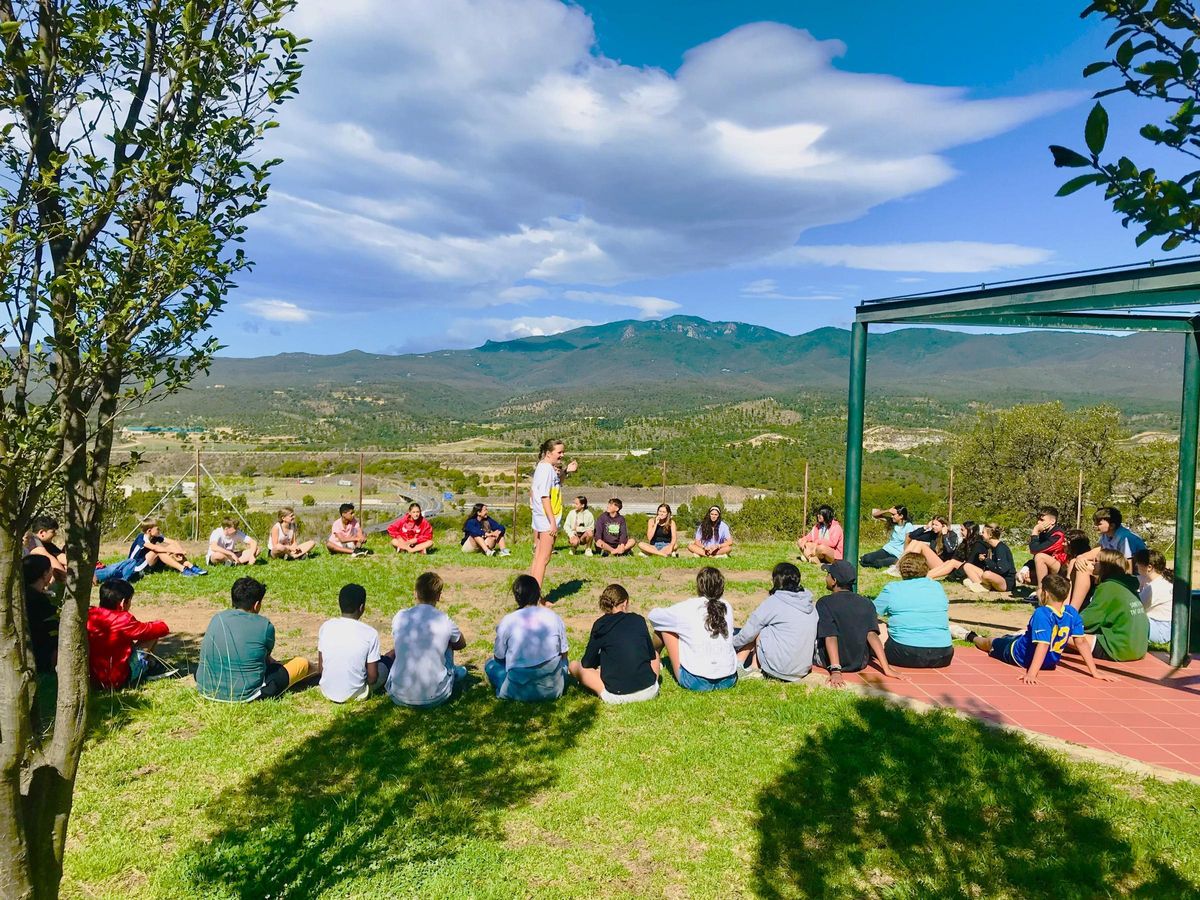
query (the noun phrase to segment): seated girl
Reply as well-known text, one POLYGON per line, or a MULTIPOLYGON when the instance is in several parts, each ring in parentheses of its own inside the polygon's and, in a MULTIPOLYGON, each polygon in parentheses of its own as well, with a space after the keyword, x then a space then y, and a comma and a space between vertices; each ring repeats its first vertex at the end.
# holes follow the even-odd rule
POLYGON ((1120 550, 1100 549, 1093 564, 1082 560, 1082 574, 1090 573, 1097 584, 1089 600, 1080 612, 1087 637, 1092 644, 1095 658, 1121 661, 1131 661, 1143 658, 1147 651, 1149 620, 1137 593, 1139 587, 1138 580, 1125 571, 1125 558, 1120 550))
POLYGON ((523 701, 552 700, 562 696, 566 684, 568 647, 564 621, 542 600, 540 584, 531 576, 523 573, 514 580, 512 591, 519 609, 506 615, 497 626, 493 656, 485 663, 485 673, 498 698, 523 701))
POLYGON ((293 507, 284 507, 278 511, 277 522, 271 528, 268 538, 268 550, 270 558, 295 560, 304 558, 312 551, 316 544, 315 540, 300 542, 296 525, 296 517, 293 507))
POLYGON ((717 506, 711 506, 696 529, 695 538, 687 548, 693 555, 703 557, 724 557, 730 554, 733 541, 729 526, 722 519, 722 510, 717 506))
POLYGON ((929 563, 931 571, 936 567, 954 558, 954 552, 959 543, 960 535, 950 524, 947 518, 939 515, 930 520, 928 524, 922 528, 916 529, 907 536, 904 554, 914 553, 924 556, 929 563))
POLYGON ((797 545, 805 560, 814 564, 832 563, 843 558, 843 529, 836 519, 832 507, 825 505, 818 508, 816 515, 816 522, 811 530, 805 535, 797 540, 797 545))
POLYGON ((983 527, 982 533, 986 550, 983 556, 975 562, 967 562, 962 568, 964 575, 964 585, 970 590, 976 593, 995 592, 1012 592, 1016 585, 1016 567, 1011 550, 1002 540, 1003 532, 1000 526, 994 523, 989 523, 983 527))
POLYGON ((948 614, 948 599, 942 586, 928 577, 928 564, 923 557, 909 553, 900 560, 899 565, 902 581, 886 585, 874 602, 877 614, 887 617, 886 628, 881 626, 885 655, 891 665, 912 668, 939 668, 948 666, 954 657, 948 614))
POLYGON ((895 506, 886 510, 872 509, 872 517, 889 523, 888 540, 881 549, 863 555, 860 560, 860 566, 868 568, 888 568, 895 565, 904 552, 906 536, 915 529, 910 519, 909 512, 905 506, 895 506))
POLYGON ((957 527, 960 531, 956 545, 944 560, 934 563, 930 555, 920 551, 930 565, 928 577, 934 580, 948 580, 960 583, 964 578, 962 567, 969 562, 980 565, 985 557, 988 549, 978 525, 972 521, 968 521, 957 527))
POLYGON ((654 630, 654 645, 656 649, 666 648, 673 672, 680 687, 694 691, 712 691, 731 688, 737 683, 737 659, 732 640, 733 628, 732 607, 723 598, 725 580, 720 571, 711 567, 704 567, 696 575, 697 597, 663 608, 652 609, 647 619, 654 630))
POLYGON ((1143 549, 1136 552, 1134 559, 1141 586, 1139 594, 1149 620, 1149 641, 1159 644, 1170 644, 1173 612, 1174 573, 1168 568, 1163 554, 1156 550, 1143 549))
POLYGON ((621 585, 611 584, 604 589, 598 601, 602 614, 593 624, 587 646, 581 659, 569 663, 569 672, 587 689, 598 695, 606 703, 623 704, 652 699, 658 695, 661 662, 650 638, 646 620, 641 616, 629 610, 629 594, 621 585))
POLYGON ((677 528, 673 516, 671 507, 664 502, 658 506, 656 516, 647 521, 647 539, 637 545, 643 554, 650 555, 668 557, 675 555, 678 541, 677 528))
POLYGON ((781 681, 794 682, 804 678, 812 668, 818 625, 818 617, 812 594, 802 586, 800 570, 790 562, 776 564, 771 573, 772 585, 768 597, 757 607, 734 637, 734 646, 742 667, 741 674, 750 677, 768 676, 781 681))

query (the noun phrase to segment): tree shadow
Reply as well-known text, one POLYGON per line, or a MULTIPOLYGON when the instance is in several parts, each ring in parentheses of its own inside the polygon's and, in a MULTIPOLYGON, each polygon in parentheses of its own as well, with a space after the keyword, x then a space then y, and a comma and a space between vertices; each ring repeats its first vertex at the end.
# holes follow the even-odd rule
POLYGON ((558 584, 547 593, 544 598, 545 602, 552 604, 578 593, 588 582, 584 579, 575 578, 558 584))
MULTIPOLYGON (((102 740, 138 719, 139 712, 151 705, 146 693, 151 681, 133 687, 116 690, 99 688, 93 685, 89 696, 88 736, 91 741, 102 740)), ((168 667, 177 670, 171 678, 186 678, 193 674, 197 663, 202 635, 190 633, 171 633, 158 641, 153 651, 168 667)))
POLYGON ((477 838, 496 838, 503 812, 553 785, 559 776, 559 756, 588 731, 596 715, 595 704, 566 700, 551 704, 499 702, 477 687, 438 709, 420 711, 397 709, 385 698, 338 710, 329 726, 266 770, 223 792, 207 807, 219 826, 211 840, 188 851, 185 867, 195 886, 195 895, 214 892, 242 897, 309 897, 323 893, 369 869, 372 875, 403 872, 405 884, 420 884, 477 838))
POLYGON ((1172 868, 1165 859, 1139 859, 1133 847, 1098 811, 1110 806, 1112 788, 1092 784, 1047 753, 1013 734, 944 713, 916 714, 873 700, 858 704, 858 714, 806 738, 784 773, 758 796, 759 849, 755 877, 757 892, 766 898, 844 896, 946 897, 1197 896, 1200 883, 1172 868))

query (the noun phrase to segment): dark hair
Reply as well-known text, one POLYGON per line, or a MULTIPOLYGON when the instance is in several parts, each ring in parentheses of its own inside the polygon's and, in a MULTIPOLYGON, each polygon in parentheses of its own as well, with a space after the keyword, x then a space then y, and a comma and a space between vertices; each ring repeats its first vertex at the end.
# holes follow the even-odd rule
POLYGON ((366 597, 366 589, 360 585, 355 583, 350 583, 343 586, 339 593, 339 609, 344 614, 353 614, 365 607, 366 597))
POLYGON ((988 523, 983 526, 984 533, 989 539, 993 538, 999 540, 1003 538, 1003 529, 998 523, 988 523))
MULTIPOLYGON (((1050 595, 1055 601, 1060 602, 1064 601, 1069 596, 1071 588, 1069 580, 1064 575, 1053 573, 1048 573, 1041 581, 1040 586, 1043 592, 1050 595)), ((1042 597, 1043 604, 1046 598, 1042 597)))
POLYGON ((719 570, 713 567, 703 567, 696 575, 696 586, 698 594, 707 600, 705 626, 709 633, 714 637, 726 638, 729 636, 726 618, 726 605, 721 599, 724 593, 725 579, 719 570))
POLYGON ((487 505, 484 503, 475 503, 473 506, 469 516, 469 518, 474 518, 478 517, 479 513, 485 509, 487 505))
POLYGON ((554 438, 548 438, 542 442, 539 448, 539 460, 543 458, 556 447, 565 443, 560 439, 554 438))
POLYGON ((118 609, 124 601, 132 599, 134 592, 134 588, 128 581, 121 579, 111 579, 102 583, 99 588, 99 598, 98 603, 100 607, 110 610, 118 609))
POLYGON ((31 533, 35 534, 40 531, 47 531, 51 530, 56 531, 59 529, 59 522, 54 518, 47 515, 40 515, 33 518, 30 524, 30 529, 31 533))
POLYGON ((414 591, 418 600, 427 603, 435 603, 440 599, 444 585, 443 580, 436 572, 425 572, 418 576, 415 582, 414 591))
POLYGON ((660 510, 665 508, 668 514, 668 522, 673 516, 673 512, 670 504, 663 502, 656 507, 655 518, 657 521, 657 512, 660 510))
POLYGON ((256 604, 261 602, 266 592, 266 585, 249 576, 238 578, 233 584, 231 590, 232 605, 236 608, 248 611, 252 610, 256 604))
POLYGON ((718 538, 721 523, 723 518, 720 508, 715 506, 710 506, 705 512, 700 523, 701 536, 702 542, 707 543, 718 538), (712 521, 709 514, 715 507, 718 511, 718 517, 715 523, 712 521))
POLYGON ((905 523, 912 521, 907 507, 903 505, 899 505, 894 507, 896 514, 901 516, 905 523))
POLYGON ((600 596, 599 601, 599 607, 605 613, 610 613, 617 607, 629 601, 629 595, 626 589, 621 585, 613 583, 605 587, 600 596))
POLYGON ((1174 574, 1173 569, 1169 568, 1164 555, 1160 551, 1144 548, 1134 552, 1133 562, 1156 569, 1168 582, 1174 582, 1174 574))
POLYGON ((1057 508, 1053 506, 1042 506, 1037 511, 1038 517, 1045 515, 1052 516, 1056 521, 1059 517, 1059 512, 1057 508))
POLYGON ((575 499, 579 501, 586 508, 588 505, 588 498, 584 495, 577 495, 575 499))
POLYGON ((1102 521, 1108 521, 1113 529, 1119 528, 1122 523, 1122 516, 1119 510, 1114 507, 1109 506, 1098 508, 1093 517, 1093 524, 1097 525, 1102 521))
POLYGON ((408 511, 411 512, 413 508, 423 512, 423 510, 420 503, 416 501, 411 501, 408 507, 408 511))
POLYGON ((512 592, 519 608, 536 605, 541 598, 541 587, 533 576, 523 573, 515 578, 512 585, 512 592))
POLYGON ((1091 548, 1090 540, 1086 534, 1081 529, 1069 529, 1065 533, 1067 543, 1066 548, 1068 559, 1072 559, 1088 552, 1091 548))
POLYGON ((828 505, 821 505, 816 511, 816 516, 818 523, 824 522, 827 525, 832 524, 836 517, 833 508, 828 505))
POLYGON ((619 512, 623 507, 623 502, 618 498, 609 498, 608 502, 609 504, 616 505, 619 512))
POLYGON ((222 528, 236 528, 238 524, 237 520, 233 517, 225 517, 222 521, 222 528))
POLYGON ((355 509, 355 505, 352 503, 342 503, 339 507, 339 515, 343 514, 347 511, 352 511, 355 509))
POLYGON ((797 566, 788 562, 782 562, 775 565, 771 572, 772 586, 769 593, 773 594, 778 591, 797 592, 802 589, 801 573, 797 566))
POLYGON ((32 554, 22 558, 22 578, 26 585, 31 585, 40 580, 53 568, 49 557, 39 554, 32 554))
POLYGON ((965 531, 964 536, 956 548, 954 554, 955 558, 964 561, 969 560, 973 552, 973 548, 980 540, 980 530, 978 524, 973 521, 965 521, 961 524, 965 531))

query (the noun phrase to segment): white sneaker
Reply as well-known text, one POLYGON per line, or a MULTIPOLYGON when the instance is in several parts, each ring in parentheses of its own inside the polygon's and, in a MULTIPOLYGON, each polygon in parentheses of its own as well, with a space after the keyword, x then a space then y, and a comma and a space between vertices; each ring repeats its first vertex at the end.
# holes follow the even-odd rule
POLYGON ((493 549, 485 549, 485 556, 491 557, 495 555, 496 551, 493 549))
POLYGON ((953 639, 960 640, 966 640, 969 632, 968 629, 955 623, 950 623, 949 630, 953 639))
POLYGON ((885 574, 892 577, 902 577, 898 567, 898 563, 894 564, 886 570, 885 574))
POLYGON ((506 557, 511 555, 511 551, 507 548, 504 548, 499 551, 499 555, 502 557, 506 557))
POLYGON ((646 557, 647 555, 646 553, 638 549, 637 554, 640 557, 646 557))
POLYGON ((594 554, 593 550, 589 548, 584 551, 584 555, 587 557, 592 557, 594 554))
POLYGON ((963 583, 966 588, 976 594, 982 594, 987 592, 987 590, 981 583, 972 581, 966 578, 963 583))

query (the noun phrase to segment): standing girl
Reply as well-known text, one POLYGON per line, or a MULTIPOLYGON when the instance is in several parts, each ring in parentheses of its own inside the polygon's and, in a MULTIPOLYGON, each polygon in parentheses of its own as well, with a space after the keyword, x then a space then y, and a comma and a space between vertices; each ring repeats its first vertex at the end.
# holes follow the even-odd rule
MULTIPOLYGON (((565 453, 564 441, 557 439, 546 439, 539 448, 539 460, 534 471, 531 488, 530 503, 535 543, 530 573, 540 587, 543 583, 546 569, 553 551, 562 512, 561 479, 558 468, 565 453)), ((563 470, 566 475, 578 470, 578 464, 573 459, 563 470)))

